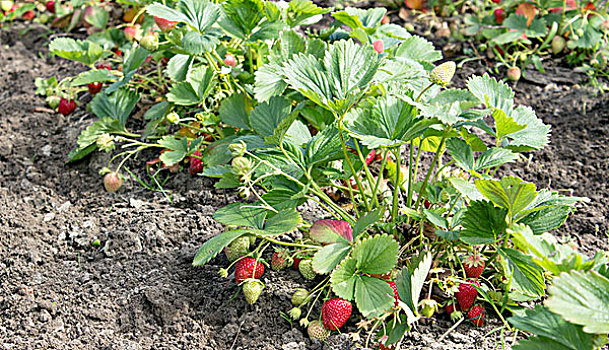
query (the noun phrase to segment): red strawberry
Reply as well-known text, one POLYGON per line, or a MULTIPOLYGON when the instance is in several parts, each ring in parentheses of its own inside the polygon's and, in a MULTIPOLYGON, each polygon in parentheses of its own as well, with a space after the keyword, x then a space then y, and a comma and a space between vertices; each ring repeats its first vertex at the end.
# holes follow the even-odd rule
POLYGON ((472 309, 467 313, 468 320, 478 327, 482 327, 484 324, 484 320, 486 313, 485 314, 485 309, 480 305, 476 305, 472 307, 472 309))
POLYGON ((459 291, 454 294, 462 310, 468 310, 474 303, 478 294, 478 292, 474 286, 475 285, 479 287, 480 283, 474 280, 468 279, 467 282, 459 284, 459 291))
POLYGON ((274 271, 278 271, 283 270, 288 267, 289 263, 289 255, 287 250, 285 249, 279 249, 273 253, 271 261, 271 267, 274 271))
POLYGON ((450 315, 455 311, 459 311, 459 307, 455 302, 451 300, 445 306, 445 310, 449 316, 450 315))
POLYGON ((502 1, 500 0, 492 0, 493 3, 499 3, 502 1))
POLYGON ((201 152, 197 150, 192 154, 194 155, 190 157, 189 166, 189 170, 191 175, 194 176, 199 173, 203 172, 203 166, 202 159, 198 158, 196 158, 201 156, 201 152), (195 156, 197 157, 192 157, 195 156))
POLYGON ((264 265, 255 259, 250 257, 246 257, 238 261, 235 267, 235 280, 237 284, 241 284, 245 279, 252 278, 259 279, 262 275, 264 271, 264 265))
POLYGON ((123 179, 115 172, 111 172, 105 175, 103 180, 105 189, 109 192, 115 192, 119 190, 123 183, 123 179))
POLYGON ((65 116, 69 115, 70 114, 76 109, 77 105, 75 101, 73 100, 68 100, 64 98, 61 98, 59 102, 58 109, 59 113, 60 113, 65 116))
POLYGON ((506 15, 506 11, 503 9, 495 9, 493 12, 494 17, 497 24, 501 25, 502 24, 504 20, 506 15))
POLYGON ((177 23, 176 21, 171 21, 163 18, 157 17, 155 15, 154 20, 155 22, 164 34, 165 33, 169 31, 175 27, 177 23))
POLYGON ((45 5, 47 11, 48 11, 54 14, 55 12, 55 1, 51 0, 49 1, 47 1, 45 5))
POLYGON ((231 67, 235 67, 237 63, 236 60, 235 56, 231 54, 226 54, 225 58, 223 61, 225 65, 231 67))
POLYGON ((104 63, 96 65, 96 69, 102 69, 111 70, 112 68, 110 64, 102 64, 104 63))
POLYGON ((26 12, 22 15, 22 18, 25 20, 32 20, 35 16, 35 12, 32 10, 30 10, 26 12))
POLYGON ((373 47, 377 53, 381 54, 384 50, 384 44, 382 40, 377 40, 372 43, 373 47))
POLYGON ((98 82, 95 82, 87 84, 88 90, 91 95, 94 95, 100 92, 102 88, 103 84, 104 83, 98 82))
POLYGON ((303 258, 294 257, 293 261, 293 265, 292 266, 294 270, 299 270, 299 266, 300 262, 302 259, 303 258))
POLYGON ((521 71, 519 67, 512 67, 508 69, 507 74, 507 78, 512 81, 518 81, 521 77, 521 71))
POLYGON ((137 30, 135 26, 128 26, 123 29, 123 31, 125 36, 128 41, 133 41, 136 36, 137 32, 137 30))
POLYGON ((399 295, 397 288, 395 283, 391 281, 387 281, 393 290, 395 302, 394 300, 394 306, 397 307, 398 307, 400 298, 399 295))
POLYGON ((376 151, 373 149, 368 155, 365 160, 366 164, 369 165, 376 159, 376 151))
POLYGON ((387 16, 383 16, 382 21, 381 19, 381 24, 386 24, 390 23, 390 18, 387 16))
POLYGON ((485 267, 485 263, 480 256, 475 253, 468 256, 463 260, 463 266, 467 277, 476 279, 480 277, 485 267))
POLYGON ((113 51, 117 56, 121 56, 122 55, 122 51, 117 48, 113 49, 113 51))
POLYGON ((337 330, 342 327, 349 318, 351 314, 352 310, 352 306, 350 302, 339 298, 335 298, 326 301, 322 306, 322 317, 323 323, 325 328, 331 330, 337 330))

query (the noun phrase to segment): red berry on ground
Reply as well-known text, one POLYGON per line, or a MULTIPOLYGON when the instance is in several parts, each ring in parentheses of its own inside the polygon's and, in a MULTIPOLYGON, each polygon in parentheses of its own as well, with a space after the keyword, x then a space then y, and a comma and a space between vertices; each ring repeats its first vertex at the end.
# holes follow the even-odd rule
POLYGON ((94 95, 100 92, 102 88, 103 84, 102 82, 95 82, 87 84, 88 90, 91 95, 94 95))
POLYGON ((478 327, 482 327, 484 324, 484 320, 486 313, 484 308, 480 305, 476 305, 472 307, 472 309, 467 313, 468 320, 478 327))
POLYGON ((289 263, 289 252, 285 249, 279 249, 273 253, 271 260, 271 267, 274 271, 278 271, 283 270, 288 267, 289 263))
POLYGON ((485 263, 480 256, 475 253, 468 256, 463 260, 463 266, 466 274, 468 278, 472 278, 476 279, 480 277, 485 267, 485 263))
POLYGON ((349 318, 351 314, 352 310, 352 306, 350 302, 346 300, 339 298, 334 298, 326 301, 322 306, 322 317, 323 323, 325 328, 331 330, 336 330, 342 327, 349 318))
POLYGON ((247 257, 238 261, 235 266, 235 280, 237 284, 241 284, 245 279, 252 278, 259 279, 262 275, 264 271, 264 265, 256 260, 255 258, 247 257))
POLYGON ((373 47, 377 53, 381 54, 384 50, 384 44, 382 40, 377 40, 372 43, 373 47))
POLYGON ((70 114, 76 109, 77 105, 75 101, 73 100, 68 100, 64 98, 61 98, 59 102, 58 109, 59 113, 60 113, 65 116, 69 115, 70 114))
POLYGON ((25 20, 32 20, 35 16, 35 12, 32 10, 30 10, 26 12, 22 15, 22 18, 25 20))
POLYGON ((55 1, 51 0, 49 1, 47 1, 45 5, 47 11, 48 11, 54 14, 55 12, 55 1))
POLYGON ((192 154, 194 155, 190 157, 189 162, 189 171, 192 176, 194 176, 197 174, 201 173, 203 170, 203 166, 202 159, 200 159, 201 155, 201 152, 197 150, 192 154))
POLYGON ((177 23, 176 21, 171 21, 163 18, 157 17, 155 15, 154 20, 155 22, 164 34, 165 33, 169 31, 175 27, 177 23))
POLYGON ((231 54, 226 54, 225 58, 223 61, 226 66, 233 67, 233 69, 236 65, 237 64, 235 56, 231 54))
POLYGON ((475 286, 480 286, 479 282, 474 280, 468 279, 467 282, 461 283, 459 284, 458 291, 454 294, 462 310, 468 310, 474 303, 477 297, 478 292, 475 286))
POLYGON ((123 179, 115 172, 112 172, 105 175, 103 180, 106 191, 111 192, 115 192, 119 190, 123 183, 123 179))

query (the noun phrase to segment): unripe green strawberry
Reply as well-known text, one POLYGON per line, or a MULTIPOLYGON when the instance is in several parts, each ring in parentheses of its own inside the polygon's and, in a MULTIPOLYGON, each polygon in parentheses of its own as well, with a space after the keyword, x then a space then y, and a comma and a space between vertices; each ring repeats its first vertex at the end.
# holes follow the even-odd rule
POLYGON ((302 260, 299 265, 299 270, 303 277, 308 280, 312 280, 314 279, 316 275, 313 269, 312 264, 312 260, 310 259, 305 259, 307 260, 302 260))
POLYGON ((426 317, 431 317, 436 311, 438 307, 438 303, 435 300, 431 299, 423 299, 420 303, 421 309, 421 313, 426 317))
POLYGON ((247 303, 251 305, 255 303, 258 299, 262 292, 265 286, 260 280, 251 278, 246 280, 243 285, 243 292, 247 303))
POLYGON ((511 67, 510 69, 509 67, 507 74, 507 78, 512 81, 518 81, 521 77, 521 71, 519 67, 511 67))
POLYGON ((300 288, 295 291, 295 292, 292 297, 291 301, 293 305, 299 306, 309 301, 310 300, 310 296, 308 291, 304 288, 300 288))
POLYGON ((149 51, 154 51, 157 49, 158 43, 158 37, 152 34, 148 34, 143 37, 140 41, 140 45, 144 48, 149 51))
POLYGON ((248 253, 250 245, 250 239, 246 236, 241 236, 233 241, 226 247, 224 251, 226 256, 228 260, 232 262, 244 255, 248 253))
POLYGON ((284 249, 278 249, 273 253, 271 261, 271 267, 274 271, 278 271, 286 269, 291 263, 291 259, 288 250, 284 249))
POLYGON ((307 332, 309 336, 310 339, 317 339, 321 341, 327 339, 331 332, 325 328, 321 322, 317 320, 310 322, 307 328, 307 332))
POLYGON ((556 35, 552 40, 551 45, 553 54, 557 55, 563 51, 566 45, 566 41, 562 36, 556 35))
POLYGON ((430 74, 429 78, 431 82, 440 86, 444 87, 448 86, 454 75, 456 70, 456 64, 451 61, 443 63, 433 69, 430 74))

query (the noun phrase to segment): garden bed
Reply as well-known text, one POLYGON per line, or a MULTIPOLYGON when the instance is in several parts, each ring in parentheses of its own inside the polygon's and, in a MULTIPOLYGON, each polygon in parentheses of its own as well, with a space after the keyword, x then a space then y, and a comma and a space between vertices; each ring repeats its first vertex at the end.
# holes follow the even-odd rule
MULTIPOLYGON (((4 104, 0 119, 0 266, 0 344, 7 349, 270 349, 350 349, 356 344, 345 334, 331 336, 326 345, 310 341, 300 327, 292 327, 279 314, 288 310, 293 289, 310 285, 296 271, 280 274, 271 271, 264 276, 265 292, 254 306, 247 305, 241 297, 231 298, 239 289, 233 281, 221 278, 217 271, 228 264, 223 256, 202 267, 191 267, 192 259, 200 244, 223 230, 211 216, 216 209, 236 200, 235 193, 215 189, 211 179, 190 176, 185 172, 173 175, 165 187, 174 193, 174 201, 170 204, 163 195, 146 191, 133 182, 116 195, 105 192, 98 172, 107 160, 101 152, 74 165, 66 165, 66 157, 79 133, 92 122, 85 110, 65 117, 46 109, 44 99, 34 95, 34 78, 74 74, 75 65, 58 58, 47 59, 44 27, 36 27, 24 33, 24 27, 16 26, 1 33, 0 61, 4 62, 0 77, 0 97, 4 104)), ((525 79, 514 85, 517 103, 533 107, 544 122, 552 126, 551 145, 531 155, 535 162, 514 164, 501 170, 505 174, 514 174, 543 188, 549 187, 592 199, 572 215, 557 235, 571 238, 586 254, 608 248, 609 187, 606 175, 609 171, 609 95, 595 96, 591 90, 554 79, 557 83, 544 86, 525 79)), ((465 323, 439 343, 438 338, 453 324, 442 314, 433 321, 419 323, 406 342, 413 349, 495 349, 495 336, 483 336, 501 323, 491 318, 482 330, 465 323)), ((485 67, 475 61, 458 70, 456 86, 463 86, 465 77, 484 72, 485 67)), ((357 319, 352 317, 346 330, 354 330, 357 319)), ((551 76, 559 78, 561 70, 551 76)))

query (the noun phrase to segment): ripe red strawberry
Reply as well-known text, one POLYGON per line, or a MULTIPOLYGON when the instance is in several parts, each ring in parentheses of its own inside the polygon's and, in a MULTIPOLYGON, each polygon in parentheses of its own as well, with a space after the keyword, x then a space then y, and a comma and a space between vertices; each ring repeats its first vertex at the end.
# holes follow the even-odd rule
POLYGON ((293 259, 293 264, 292 266, 294 270, 299 270, 299 266, 300 262, 302 259, 303 258, 295 257, 293 259))
POLYGON ((87 84, 88 90, 91 95, 94 95, 100 92, 102 88, 103 84, 102 82, 95 82, 87 84))
POLYGON ((193 151, 193 156, 190 157, 189 162, 189 171, 192 176, 194 176, 199 173, 203 172, 203 165, 202 160, 203 159, 197 158, 201 156, 201 152, 198 150, 194 152, 193 151))
POLYGON ((225 65, 231 67, 235 67, 237 63, 236 60, 235 56, 231 54, 226 54, 225 58, 223 61, 225 65))
POLYGON ((32 10, 30 10, 26 12, 22 15, 22 18, 25 20, 32 20, 35 16, 35 12, 32 10))
POLYGON ((502 1, 500 0, 492 0, 493 3, 499 3, 502 1))
POLYGON ((477 297, 478 292, 474 286, 475 285, 479 287, 480 283, 474 280, 468 279, 467 282, 459 284, 459 291, 454 294, 462 310, 468 310, 474 303, 477 297))
POLYGON ((115 172, 111 172, 105 175, 103 180, 106 191, 111 192, 115 192, 119 190, 123 183, 123 179, 115 172))
POLYGON ((326 301, 322 306, 322 317, 323 323, 325 328, 331 330, 337 330, 342 327, 349 318, 351 314, 352 310, 352 306, 350 302, 339 298, 334 298, 326 301))
POLYGON ((472 307, 472 309, 467 313, 468 320, 478 327, 482 327, 484 324, 484 320, 486 313, 484 308, 480 305, 476 305, 472 307))
POLYGON ((384 44, 382 40, 375 40, 372 45, 376 52, 380 54, 381 53, 384 51, 384 44))
POLYGON ((366 164, 369 165, 376 159, 376 151, 373 149, 368 155, 365 159, 366 164))
POLYGON ((259 279, 262 275, 264 271, 264 265, 256 260, 255 258, 247 257, 237 262, 235 268, 235 280, 237 284, 241 284, 245 279, 252 278, 259 279))
POLYGON ((387 281, 393 290, 395 302, 394 300, 394 306, 397 307, 398 307, 400 298, 399 295, 396 285, 393 281, 387 281))
POLYGON ((463 266, 467 277, 476 279, 480 277, 485 267, 485 263, 480 256, 475 253, 468 256, 463 260, 463 266))
POLYGON ((502 24, 504 20, 506 15, 506 11, 503 9, 495 9, 493 12, 494 17, 497 24, 501 25, 502 24))
POLYGON ((64 98, 61 98, 59 102, 58 109, 59 113, 60 113, 65 116, 69 115, 70 114, 76 109, 77 105, 75 101, 73 100, 68 100, 64 98))
POLYGON ((387 16, 383 16, 382 21, 381 19, 381 24, 386 24, 390 23, 390 18, 387 16))
POLYGON ((310 339, 318 339, 321 341, 325 340, 330 334, 329 330, 325 329, 321 322, 317 320, 310 322, 307 328, 307 332, 309 336, 310 339))
POLYGON ((55 1, 51 0, 49 1, 47 1, 45 5, 47 11, 48 11, 54 14, 55 12, 55 1))
POLYGON ((454 312, 457 311, 459 311, 459 307, 455 302, 451 300, 445 306, 445 310, 449 316, 454 312))
POLYGON ((112 68, 110 64, 106 64, 102 63, 103 64, 96 65, 97 70, 98 69, 102 69, 111 70, 112 68))
POLYGON ((279 249, 273 253, 271 260, 271 267, 274 271, 278 271, 283 270, 288 267, 290 258, 289 255, 288 251, 285 249, 279 249))
POLYGON ((165 33, 169 31, 175 27, 177 23, 176 21, 171 21, 163 18, 157 17, 155 15, 154 20, 155 22, 164 34, 165 33))

